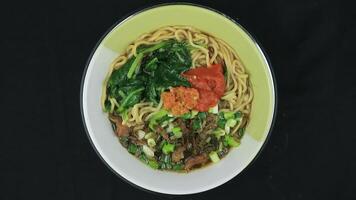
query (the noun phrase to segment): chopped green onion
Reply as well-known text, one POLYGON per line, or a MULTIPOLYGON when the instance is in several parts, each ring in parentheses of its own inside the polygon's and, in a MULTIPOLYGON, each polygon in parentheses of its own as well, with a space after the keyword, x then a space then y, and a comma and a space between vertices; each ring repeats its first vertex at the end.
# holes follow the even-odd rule
POLYGON ((167 141, 163 139, 159 144, 158 147, 158 149, 162 149, 165 143, 166 145, 167 141))
POLYGON ((217 138, 219 139, 220 137, 225 135, 225 131, 223 129, 219 128, 217 128, 217 129, 213 131, 213 133, 216 137, 217 138))
POLYGON ((232 147, 238 147, 240 144, 240 142, 235 140, 232 136, 226 135, 224 139, 224 142, 225 140, 227 144, 232 147))
POLYGON ((164 116, 158 120, 156 121, 160 124, 162 124, 164 122, 168 122, 173 118, 175 117, 171 117, 167 115, 166 115, 164 116))
POLYGON ((209 156, 212 162, 216 163, 216 162, 220 161, 220 159, 218 155, 215 151, 213 151, 209 153, 209 156))
POLYGON ((174 127, 173 123, 169 123, 167 128, 166 129, 167 132, 172 132, 172 131, 174 127))
POLYGON ((207 143, 209 143, 211 141, 211 137, 209 137, 204 141, 207 143))
POLYGON ((237 120, 233 119, 229 119, 228 121, 227 119, 226 125, 230 127, 234 127, 237 123, 237 120))
POLYGON ((221 142, 219 142, 219 144, 218 151, 222 151, 223 147, 223 143, 221 142))
POLYGON ((161 121, 156 124, 158 124, 163 128, 167 126, 170 122, 169 120, 164 120, 166 121, 161 121))
POLYGON ((222 112, 221 111, 218 115, 218 122, 217 120, 218 127, 224 129, 225 127, 226 120, 225 119, 222 112))
POLYGON ((245 128, 239 128, 238 131, 238 135, 241 139, 242 138, 245 132, 245 128))
POLYGON ((199 118, 195 118, 193 121, 193 122, 192 126, 193 130, 199 130, 201 127, 201 120, 199 118))
POLYGON ((242 112, 239 111, 235 113, 235 118, 237 119, 242 117, 242 112))
POLYGON ((123 146, 127 148, 128 146, 128 140, 129 140, 127 136, 122 136, 118 138, 120 143, 124 145, 123 146))
POLYGON ((131 143, 128 147, 128 152, 132 154, 135 154, 137 150, 137 146, 136 145, 131 143))
POLYGON ((180 128, 178 127, 175 127, 180 129, 177 129, 173 128, 172 132, 173 132, 175 138, 181 138, 182 136, 182 132, 180 128))
POLYGON ((143 137, 146 139, 152 138, 155 137, 156 134, 154 132, 150 132, 148 133, 143 137))
POLYGON ((217 114, 218 112, 218 103, 217 105, 209 109, 209 113, 217 114))
POLYGON ((154 147, 156 144, 155 140, 151 138, 150 137, 147 141, 148 146, 150 147, 154 147))
POLYGON ((141 161, 147 164, 148 164, 149 160, 147 158, 144 154, 141 154, 139 158, 141 161))
POLYGON ((232 111, 228 111, 230 112, 224 112, 224 117, 226 120, 231 119, 233 119, 235 117, 235 113, 232 111))
POLYGON ((163 109, 160 110, 151 116, 149 120, 149 129, 150 127, 153 131, 154 130, 156 125, 157 125, 158 122, 157 121, 163 117, 168 114, 168 111, 167 111, 163 109))
POLYGON ((149 166, 154 169, 158 169, 159 167, 159 165, 156 160, 149 160, 148 163, 149 166))
POLYGON ((198 115, 199 118, 203 120, 206 119, 207 115, 206 112, 199 112, 198 115))
POLYGON ((226 134, 230 134, 230 125, 229 127, 226 123, 225 125, 225 129, 224 127, 226 134))
POLYGON ((154 153, 153 150, 148 147, 149 146, 143 145, 142 149, 146 156, 150 158, 154 157, 154 153))
POLYGON ((182 136, 182 132, 179 132, 174 135, 176 139, 177 138, 181 138, 182 136))
POLYGON ((223 142, 223 146, 227 147, 228 146, 229 146, 226 140, 224 138, 223 142))
POLYGON ((173 144, 168 143, 164 144, 162 148, 162 152, 165 154, 168 154, 174 151, 174 149, 175 145, 173 144))
POLYGON ((186 113, 182 115, 181 114, 181 118, 186 119, 190 119, 191 117, 191 113, 187 112, 189 113, 186 113))
POLYGON ((172 130, 173 133, 181 132, 181 128, 179 127, 174 127, 172 130))
POLYGON ((191 113, 191 118, 194 118, 199 112, 195 110, 192 110, 191 113))
POLYGON ((168 169, 172 169, 172 164, 168 163, 166 163, 166 168, 168 169))
POLYGON ((171 163, 171 156, 169 155, 164 155, 163 158, 163 162, 166 163, 171 163))
POLYGON ((225 128, 225 125, 226 121, 221 119, 219 119, 217 123, 219 128, 225 128))
POLYGON ((175 137, 175 138, 179 138, 182 137, 182 131, 180 127, 175 127, 171 129, 173 130, 172 131, 175 137))
POLYGON ((177 164, 173 165, 173 168, 172 169, 176 171, 182 170, 184 166, 182 165, 184 164, 177 164))
POLYGON ((166 167, 166 164, 163 162, 158 163, 160 164, 160 168, 163 169, 167 168, 166 167))
POLYGON ((141 139, 139 140, 143 139, 146 133, 142 130, 138 130, 137 135, 138 135, 138 139, 141 139))
POLYGON ((161 124, 162 129, 163 128, 166 127, 169 123, 168 119, 167 121, 163 121, 161 124))

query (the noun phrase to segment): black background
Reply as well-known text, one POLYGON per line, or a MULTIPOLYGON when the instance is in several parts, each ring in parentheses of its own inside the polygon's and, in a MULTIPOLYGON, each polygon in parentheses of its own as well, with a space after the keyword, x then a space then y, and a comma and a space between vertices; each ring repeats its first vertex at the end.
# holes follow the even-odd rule
MULTIPOLYGON (((212 7, 238 19, 260 42, 269 56, 277 79, 278 89, 278 114, 273 132, 267 145, 255 163, 237 177, 222 186, 205 193, 183 197, 189 199, 225 198, 248 199, 356 199, 356 153, 355 108, 354 104, 356 99, 355 63, 350 61, 355 59, 356 13, 352 6, 345 2, 311 1, 285 1, 279 0, 267 1, 195 1, 198 3, 212 7)), ((0 13, 1 25, 1 59, 0 86, 1 90, 0 173, 0 199, 124 199, 134 199, 142 197, 146 199, 159 199, 167 196, 158 196, 136 189, 114 175, 101 161, 92 148, 82 125, 79 102, 79 95, 81 78, 87 59, 96 43, 104 32, 121 18, 131 12, 153 3, 135 0, 123 2, 117 1, 93 2, 50 2, 38 4, 34 2, 12 2, 12 5, 3 5, 0 13)))

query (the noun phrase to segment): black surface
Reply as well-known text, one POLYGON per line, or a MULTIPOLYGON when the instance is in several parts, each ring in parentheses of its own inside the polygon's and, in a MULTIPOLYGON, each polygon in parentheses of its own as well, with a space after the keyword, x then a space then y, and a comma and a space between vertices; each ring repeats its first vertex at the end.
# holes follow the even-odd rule
MULTIPOLYGON (((356 15, 353 7, 345 2, 309 1, 240 1, 233 3, 226 1, 196 2, 212 7, 238 19, 262 44, 270 58, 277 78, 279 98, 279 109, 274 131, 267 146, 254 164, 236 178, 220 187, 201 194, 184 197, 190 199, 205 199, 214 197, 250 199, 264 198, 269 199, 355 199, 356 179, 356 158, 354 122, 355 103, 356 97, 355 64, 351 61, 355 56, 356 15)), ((42 4, 13 2, 13 5, 3 5, 0 13, 1 25, 1 61, 0 86, 1 90, 0 173, 0 199, 118 199, 126 197, 132 198, 159 199, 163 197, 141 191, 129 185, 114 175, 100 160, 90 145, 82 125, 79 106, 79 92, 81 76, 87 59, 96 42, 107 29, 124 15, 137 9, 149 5, 143 1, 128 1, 122 4, 118 1, 89 3, 85 1, 81 3, 61 2, 42 4)))

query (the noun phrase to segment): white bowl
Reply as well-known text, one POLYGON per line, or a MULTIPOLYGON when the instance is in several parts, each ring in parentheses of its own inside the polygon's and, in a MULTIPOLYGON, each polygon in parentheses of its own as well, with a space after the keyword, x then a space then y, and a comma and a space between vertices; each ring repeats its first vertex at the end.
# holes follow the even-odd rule
POLYGON ((265 56, 256 42, 241 25, 222 14, 209 8, 188 4, 166 4, 149 8, 138 12, 121 21, 111 28, 104 35, 93 50, 83 75, 81 90, 81 109, 85 128, 93 147, 101 159, 116 175, 141 188, 159 193, 172 194, 191 194, 208 190, 223 184, 236 176, 251 163, 261 150, 265 143, 273 123, 276 107, 276 94, 273 75, 265 56), (127 45, 140 35, 166 25, 192 25, 193 26, 221 38, 230 44, 237 52, 251 76, 251 80, 255 95, 252 107, 251 121, 239 147, 233 150, 223 159, 218 163, 187 173, 179 173, 155 170, 148 167, 131 155, 127 151, 119 142, 114 133, 106 114, 101 110, 100 99, 103 81, 110 64, 116 56, 122 52, 127 45), (217 29, 209 29, 210 25, 217 29))

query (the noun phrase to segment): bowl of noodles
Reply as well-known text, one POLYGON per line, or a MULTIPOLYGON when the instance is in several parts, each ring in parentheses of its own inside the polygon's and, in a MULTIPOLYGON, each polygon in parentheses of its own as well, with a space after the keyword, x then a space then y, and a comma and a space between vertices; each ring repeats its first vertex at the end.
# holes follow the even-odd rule
POLYGON ((189 194, 201 192, 214 188, 232 179, 248 166, 257 156, 267 141, 275 118, 276 102, 275 82, 271 68, 264 53, 254 39, 240 24, 223 14, 210 8, 188 4, 164 4, 144 9, 133 14, 116 24, 106 32, 94 49, 83 75, 81 90, 81 108, 84 125, 91 144, 104 163, 117 175, 129 183, 142 189, 165 194, 189 194))

